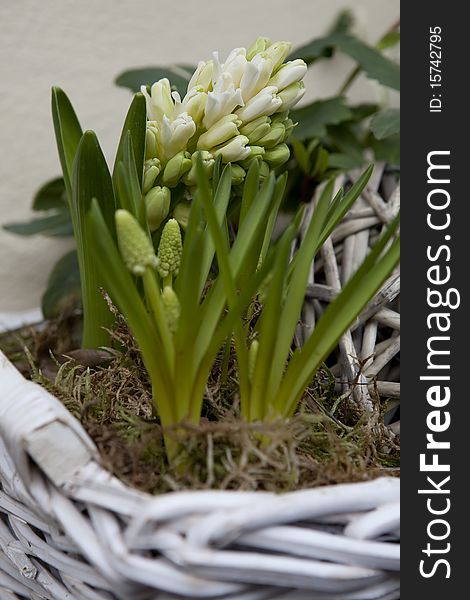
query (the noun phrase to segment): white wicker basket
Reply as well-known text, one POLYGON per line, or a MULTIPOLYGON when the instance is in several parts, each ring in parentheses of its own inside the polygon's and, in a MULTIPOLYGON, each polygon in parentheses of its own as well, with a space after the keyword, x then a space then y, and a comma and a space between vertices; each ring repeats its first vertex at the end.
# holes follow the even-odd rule
MULTIPOLYGON (((56 398, 34 383, 25 380, 0 351, 0 600, 22 598, 60 600, 156 600, 184 598, 219 598, 247 600, 281 599, 288 600, 382 600, 399 598, 399 479, 383 478, 369 482, 338 485, 277 495, 263 492, 220 492, 212 491, 171 493, 156 498, 125 486, 101 466, 98 451, 82 427, 56 398)), ((399 385, 393 375, 392 380, 376 380, 399 350, 399 314, 386 306, 399 292, 398 274, 394 274, 340 343, 336 376, 341 389, 345 381, 355 381, 353 394, 366 413, 371 405, 371 391, 399 397, 399 385), (393 330, 389 340, 376 347, 377 331, 381 326, 393 330), (365 371, 357 370, 360 357, 369 357, 365 371)), ((385 200, 377 195, 383 164, 363 195, 361 203, 324 247, 321 258, 329 275, 325 285, 316 285, 314 264, 309 292, 311 302, 306 304, 298 334, 300 344, 325 304, 334 297, 346 275, 361 261, 369 243, 369 234, 389 221, 397 211, 399 195, 391 189, 385 200)))

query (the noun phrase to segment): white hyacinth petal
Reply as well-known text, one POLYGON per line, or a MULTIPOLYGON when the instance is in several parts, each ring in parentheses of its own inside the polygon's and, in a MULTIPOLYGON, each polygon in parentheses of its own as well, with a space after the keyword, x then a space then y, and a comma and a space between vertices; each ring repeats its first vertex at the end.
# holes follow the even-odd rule
POLYGON ((160 140, 166 160, 167 160, 185 148, 187 143, 196 131, 196 126, 191 116, 186 113, 182 113, 173 122, 165 115, 162 121, 160 133, 160 140))
POLYGON ((238 106, 243 106, 244 102, 242 97, 240 88, 235 88, 231 75, 227 73, 221 73, 220 77, 218 78, 213 87, 213 91, 208 92, 203 123, 204 127, 208 129, 217 121, 224 116, 230 114, 238 106))
POLYGON ((297 59, 289 62, 281 66, 274 76, 269 81, 269 85, 273 85, 277 87, 279 91, 283 90, 290 85, 300 81, 305 75, 307 71, 307 64, 301 59, 297 59))
POLYGON ((271 75, 273 64, 271 60, 266 58, 261 55, 256 55, 251 62, 247 62, 244 74, 240 82, 240 87, 242 91, 242 96, 245 102, 249 100, 265 87, 268 82, 271 75))
POLYGON ((222 161, 225 163, 239 161, 243 160, 249 156, 251 151, 249 146, 247 147, 249 141, 247 137, 242 135, 238 135, 225 145, 218 149, 211 151, 215 157, 222 155, 222 161))
POLYGON ((278 110, 282 106, 282 101, 277 94, 277 88, 274 86, 269 86, 264 88, 248 101, 245 106, 237 110, 236 113, 242 121, 244 123, 251 121, 261 116, 269 116, 278 110))

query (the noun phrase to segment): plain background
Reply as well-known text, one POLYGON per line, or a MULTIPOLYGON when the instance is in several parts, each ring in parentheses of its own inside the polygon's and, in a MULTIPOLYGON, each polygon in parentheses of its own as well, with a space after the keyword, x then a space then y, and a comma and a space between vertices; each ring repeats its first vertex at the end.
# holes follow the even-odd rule
MULTIPOLYGON (((239 0, 235 2, 208 0, 131 0, 0 0, 0 223, 26 220, 32 217, 30 206, 34 191, 44 182, 60 173, 50 113, 50 87, 59 84, 70 97, 84 129, 95 129, 108 161, 112 163, 123 120, 131 98, 130 91, 115 86, 113 80, 124 69, 182 62, 193 64, 210 57, 212 50, 219 50, 222 60, 233 47, 248 46, 259 34, 277 40, 291 40, 296 47, 325 33, 340 10, 350 7, 356 16, 356 33, 369 42, 375 43, 399 16, 399 0, 263 0, 239 0)), ((9 311, 22 311, 38 307, 48 274, 56 260, 72 245, 71 240, 48 239, 40 236, 22 238, 0 230, 0 321, 9 311)), ((306 101, 335 94, 351 69, 352 62, 346 57, 338 57, 331 61, 316 64, 308 73, 306 101)), ((387 98, 373 81, 357 81, 350 93, 357 99, 397 103, 396 97, 387 98)))

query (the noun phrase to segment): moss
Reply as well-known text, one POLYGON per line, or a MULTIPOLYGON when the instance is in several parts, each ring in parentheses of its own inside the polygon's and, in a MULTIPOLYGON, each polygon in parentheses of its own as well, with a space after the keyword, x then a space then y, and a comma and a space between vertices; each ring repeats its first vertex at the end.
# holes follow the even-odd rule
POLYGON ((385 474, 399 475, 399 440, 383 425, 382 408, 377 399, 374 419, 366 421, 348 395, 339 397, 334 391, 334 380, 326 368, 320 371, 305 394, 298 413, 290 420, 250 424, 239 420, 237 391, 238 385, 233 349, 229 346, 219 354, 207 387, 201 423, 196 427, 183 424, 167 432, 183 441, 184 453, 170 467, 167 463, 163 445, 162 429, 153 411, 150 383, 135 342, 121 316, 115 310, 116 324, 112 332, 116 350, 106 352, 72 351, 66 346, 74 343, 70 336, 64 341, 61 331, 70 327, 70 315, 66 316, 66 323, 55 322, 45 330, 16 332, 6 348, 4 336, 0 340, 10 356, 25 357, 19 349, 26 344, 32 348, 31 377, 52 392, 79 419, 98 447, 105 466, 123 481, 137 488, 154 494, 183 489, 230 489, 284 491, 326 484, 365 480, 385 474))

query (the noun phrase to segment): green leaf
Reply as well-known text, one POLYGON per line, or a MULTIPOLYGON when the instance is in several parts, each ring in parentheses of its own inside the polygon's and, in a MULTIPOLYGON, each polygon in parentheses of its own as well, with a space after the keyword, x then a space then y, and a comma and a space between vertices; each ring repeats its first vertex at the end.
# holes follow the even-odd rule
POLYGON ((343 98, 339 97, 334 97, 329 99, 316 101, 311 104, 296 110, 291 111, 291 117, 293 121, 299 123, 294 130, 295 137, 301 140, 310 137, 321 137, 327 134, 326 126, 337 124, 351 119, 353 115, 350 109, 345 103, 343 98))
POLYGON ((97 274, 96 257, 93 251, 93 232, 89 230, 86 218, 93 199, 97 200, 111 236, 115 238, 115 227, 114 222, 115 202, 111 178, 102 152, 95 134, 91 131, 87 131, 83 135, 78 146, 73 166, 72 193, 72 216, 78 253, 82 290, 82 298, 84 317, 83 336, 82 345, 89 348, 110 344, 109 334, 104 330, 112 324, 113 318, 100 292, 101 282, 97 274))
POLYGON ((364 163, 364 159, 355 155, 351 155, 343 153, 330 153, 329 156, 328 167, 334 169, 339 169, 342 171, 346 171, 362 166, 364 163))
POLYGON ((78 262, 76 250, 72 250, 65 255, 57 262, 49 276, 47 284, 47 288, 42 298, 41 306, 45 319, 52 319, 58 317, 65 308, 78 304, 80 299, 80 280, 78 262))
POLYGON ((143 169, 145 154, 146 116, 146 105, 144 96, 139 92, 134 96, 126 117, 122 131, 115 159, 113 174, 113 181, 115 191, 116 189, 116 168, 119 162, 124 161, 126 152, 129 155, 129 147, 125 148, 129 145, 128 137, 129 137, 135 163, 135 167, 140 188, 142 185, 143 169))
POLYGON ((371 136, 370 145, 374 152, 376 160, 382 160, 394 165, 400 165, 400 136, 396 134, 382 140, 378 140, 371 136))
POLYGON ((398 90, 400 89, 400 73, 398 65, 384 56, 376 49, 366 44, 357 38, 345 33, 337 32, 311 42, 293 52, 292 57, 304 59, 309 64, 320 58, 331 55, 331 52, 337 49, 348 55, 356 61, 369 78, 374 79, 383 85, 398 90))
POLYGON ((115 83, 119 86, 130 88, 133 92, 139 92, 142 85, 150 85, 163 78, 168 78, 174 90, 178 91, 182 97, 185 95, 188 83, 196 67, 181 64, 179 65, 172 65, 165 67, 150 67, 127 70, 122 73, 116 78, 115 83))
POLYGON ((399 133, 400 129, 400 109, 388 109, 378 113, 371 119, 370 127, 375 136, 379 140, 381 140, 395 134, 399 133))
POLYGON ((63 177, 58 177, 43 184, 36 193, 33 200, 32 209, 35 211, 43 211, 57 208, 58 209, 63 209, 64 207, 68 207, 65 185, 63 177))
POLYGON ((70 101, 65 93, 59 87, 52 87, 52 113, 57 145, 60 161, 62 168, 65 185, 69 201, 71 200, 72 194, 71 186, 73 162, 82 134, 82 130, 75 112, 70 101))
POLYGON ((3 229, 22 236, 30 236, 40 234, 51 237, 67 237, 73 235, 73 231, 69 209, 63 209, 50 216, 34 219, 28 222, 16 223, 11 223, 3 225, 3 229))

